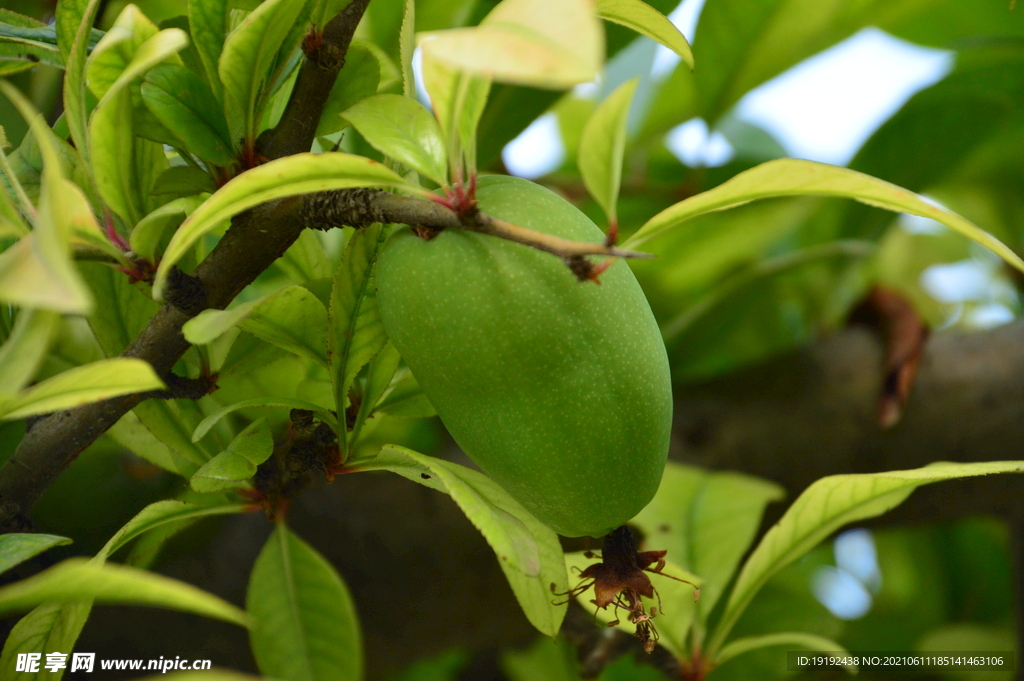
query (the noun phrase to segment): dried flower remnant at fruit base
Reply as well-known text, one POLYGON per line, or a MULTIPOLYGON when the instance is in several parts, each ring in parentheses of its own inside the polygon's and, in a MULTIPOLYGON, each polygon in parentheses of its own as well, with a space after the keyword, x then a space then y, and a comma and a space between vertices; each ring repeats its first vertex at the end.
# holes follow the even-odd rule
MULTIPOLYGON (((636 625, 635 635, 640 639, 646 653, 652 652, 658 642, 659 636, 652 620, 664 610, 659 594, 645 571, 689 584, 694 587, 694 602, 699 599, 700 589, 690 581, 663 573, 667 550, 638 552, 636 541, 628 527, 622 526, 605 537, 601 561, 589 566, 580 573, 582 582, 574 588, 564 593, 555 592, 552 584, 552 592, 560 596, 567 596, 569 600, 580 595, 593 586, 596 598, 590 602, 604 610, 610 605, 614 606, 616 614, 620 608, 626 611, 628 621, 636 625), (658 600, 658 605, 647 612, 640 597, 658 600)), ((616 619, 608 623, 609 628, 618 625, 620 620, 616 619)), ((587 557, 591 558, 597 555, 587 552, 587 557)))

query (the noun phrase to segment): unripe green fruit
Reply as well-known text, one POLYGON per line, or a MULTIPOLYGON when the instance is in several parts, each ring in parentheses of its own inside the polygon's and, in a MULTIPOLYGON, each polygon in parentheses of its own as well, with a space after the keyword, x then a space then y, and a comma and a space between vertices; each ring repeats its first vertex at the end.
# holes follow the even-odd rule
MULTIPOLYGON (((672 410, 669 367, 660 331, 640 287, 626 264, 618 261, 601 276, 601 284, 580 283, 558 257, 496 237, 449 229, 427 242, 403 227, 390 237, 379 259, 378 302, 385 328, 456 441, 478 466, 542 521, 564 536, 601 536, 629 520, 649 502, 658 487, 667 456, 672 410)), ((493 175, 481 179, 477 193, 479 208, 485 213, 531 229, 579 241, 599 242, 604 234, 578 209, 543 187, 521 179, 493 175)))

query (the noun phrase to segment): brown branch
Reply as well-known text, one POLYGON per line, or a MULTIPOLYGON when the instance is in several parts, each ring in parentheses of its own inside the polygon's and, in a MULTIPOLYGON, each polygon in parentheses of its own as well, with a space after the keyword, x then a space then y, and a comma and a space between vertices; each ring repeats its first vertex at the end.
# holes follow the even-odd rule
POLYGON ((436 231, 447 229, 462 229, 513 241, 560 257, 580 280, 596 279, 601 269, 585 258, 589 255, 642 259, 653 258, 652 254, 618 248, 601 242, 577 242, 519 226, 475 210, 462 215, 437 202, 417 198, 401 196, 378 190, 361 189, 323 192, 303 197, 302 220, 311 228, 323 230, 347 226, 357 227, 377 222, 401 223, 436 231))
MULTIPOLYGON (((135 393, 52 414, 35 421, 10 458, 0 470, 0 531, 23 529, 31 525, 26 516, 44 492, 77 455, 147 396, 135 393)), ((203 306, 222 309, 277 258, 298 238, 304 227, 298 209, 301 202, 294 199, 265 204, 236 217, 227 233, 192 275, 200 287, 195 294, 204 297, 203 306)), ((369 0, 356 0, 326 25, 320 46, 303 63, 280 125, 259 137, 259 152, 269 160, 310 149, 319 118, 353 35, 369 0)), ((163 306, 121 356, 147 360, 161 376, 167 374, 190 346, 180 331, 199 305, 185 312, 169 304, 163 306)))

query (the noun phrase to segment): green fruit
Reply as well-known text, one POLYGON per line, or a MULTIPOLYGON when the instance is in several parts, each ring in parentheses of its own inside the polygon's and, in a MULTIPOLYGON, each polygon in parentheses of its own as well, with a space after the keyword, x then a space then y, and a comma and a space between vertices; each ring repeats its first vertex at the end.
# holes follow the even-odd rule
MULTIPOLYGON (((494 237, 458 230, 446 230, 428 242, 402 227, 386 243, 378 264, 378 303, 386 330, 458 444, 481 469, 546 524, 565 536, 601 536, 629 520, 647 504, 657 489, 667 457, 672 411, 669 367, 658 325, 628 265, 618 261, 601 276, 601 285, 579 282, 558 257, 494 237)), ((582 212, 547 189, 522 179, 493 176, 480 179, 477 197, 481 211, 525 227, 571 239, 597 243, 604 235, 582 212)))

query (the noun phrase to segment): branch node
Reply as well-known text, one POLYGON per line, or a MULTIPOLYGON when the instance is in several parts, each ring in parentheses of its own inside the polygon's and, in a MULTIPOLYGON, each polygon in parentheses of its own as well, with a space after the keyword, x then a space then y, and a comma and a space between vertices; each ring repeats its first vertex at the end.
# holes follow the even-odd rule
POLYGON ((170 271, 164 294, 165 301, 190 317, 194 317, 209 307, 206 291, 201 280, 174 267, 170 271))
POLYGON ((355 188, 315 193, 304 197, 301 210, 301 217, 304 225, 308 228, 326 231, 330 229, 348 226, 359 228, 377 222, 388 222, 387 217, 376 199, 387 192, 365 188, 355 188))

